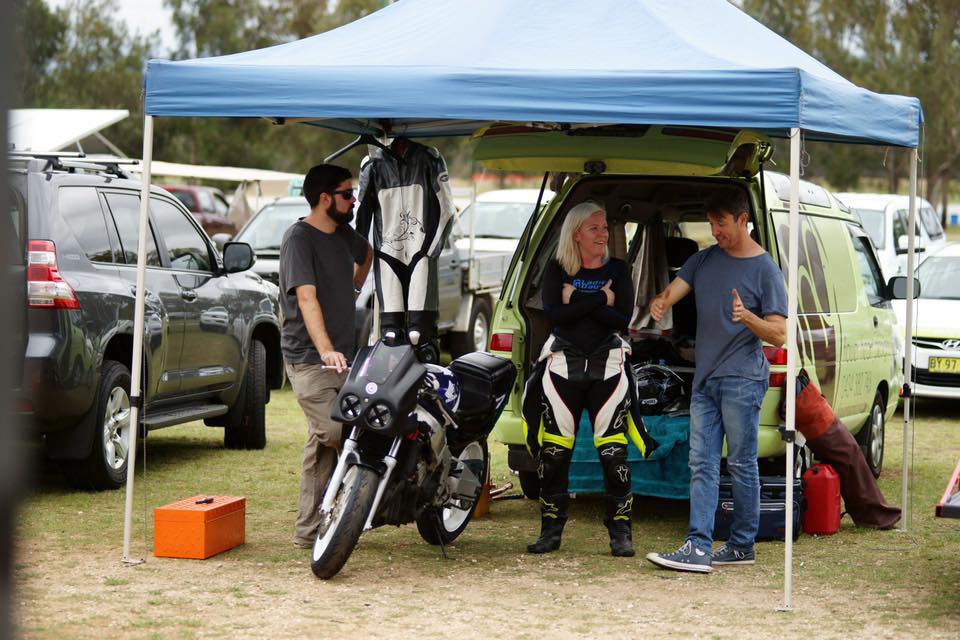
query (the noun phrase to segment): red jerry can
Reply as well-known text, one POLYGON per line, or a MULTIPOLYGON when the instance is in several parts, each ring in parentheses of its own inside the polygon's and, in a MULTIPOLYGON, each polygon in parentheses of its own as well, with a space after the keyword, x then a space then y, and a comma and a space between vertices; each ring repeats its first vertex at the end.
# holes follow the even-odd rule
POLYGON ((817 535, 832 535, 839 530, 841 517, 840 500, 840 483, 838 474, 830 464, 816 464, 807 470, 803 475, 805 497, 807 506, 803 521, 803 531, 808 534, 817 535))

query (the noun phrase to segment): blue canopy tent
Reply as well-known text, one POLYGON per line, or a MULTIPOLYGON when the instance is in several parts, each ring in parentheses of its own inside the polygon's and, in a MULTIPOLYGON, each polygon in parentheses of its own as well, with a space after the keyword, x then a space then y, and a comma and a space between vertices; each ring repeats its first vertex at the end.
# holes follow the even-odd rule
MULTIPOLYGON (((877 94, 857 87, 723 0, 595 0, 587 5, 576 0, 402 0, 366 17, 315 37, 258 50, 220 57, 179 61, 150 60, 145 75, 144 186, 141 209, 140 260, 144 258, 154 116, 260 117, 283 123, 305 122, 347 132, 410 137, 465 135, 494 122, 537 123, 549 127, 612 123, 746 128, 789 139, 791 188, 789 256, 797 255, 799 160, 802 139, 898 146, 913 149, 911 169, 910 243, 915 222, 916 154, 922 122, 921 106, 916 98, 877 94)), ((797 262, 789 261, 788 389, 795 385, 797 317, 797 262)), ((140 263, 131 396, 133 408, 139 395, 143 314, 143 267, 140 263)), ((792 519, 787 515, 785 606, 791 605, 792 519)), ((128 474, 124 559, 128 559, 133 473, 128 474)), ((795 397, 788 393, 787 430, 794 429, 795 397)), ((787 472, 793 468, 793 449, 787 446, 787 472)), ((136 430, 130 428, 132 469, 136 430)), ((788 483, 787 505, 792 505, 792 483, 788 483)), ((904 504, 906 508, 906 468, 904 464, 904 504)), ((912 297, 912 278, 908 279, 908 299, 912 297)), ((908 272, 913 273, 912 243, 908 272)))

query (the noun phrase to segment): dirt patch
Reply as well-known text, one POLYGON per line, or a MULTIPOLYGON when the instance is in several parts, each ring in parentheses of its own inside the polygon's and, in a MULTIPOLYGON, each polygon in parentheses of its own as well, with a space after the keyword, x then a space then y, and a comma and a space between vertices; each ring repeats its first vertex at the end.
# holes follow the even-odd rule
POLYGON ((306 552, 284 548, 249 548, 204 561, 154 559, 133 568, 120 565, 115 545, 76 555, 57 553, 47 545, 24 540, 19 553, 18 624, 25 637, 236 638, 323 637, 570 638, 689 637, 693 638, 828 637, 956 637, 955 629, 932 628, 912 615, 924 598, 923 592, 889 591, 882 597, 857 598, 842 587, 797 582, 792 613, 777 612, 782 602, 782 556, 768 553, 757 566, 718 569, 709 577, 662 571, 641 559, 602 558, 602 546, 586 556, 562 551, 547 557, 530 557, 519 550, 503 555, 495 568, 476 561, 483 539, 468 534, 443 560, 438 550, 421 543, 412 527, 386 534, 368 534, 341 574, 329 582, 312 577, 306 552))

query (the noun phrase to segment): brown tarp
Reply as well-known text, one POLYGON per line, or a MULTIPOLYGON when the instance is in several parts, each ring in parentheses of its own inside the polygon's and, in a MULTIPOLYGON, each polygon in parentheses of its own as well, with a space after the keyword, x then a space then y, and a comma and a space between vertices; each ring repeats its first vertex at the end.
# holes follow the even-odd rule
POLYGON ((810 380, 805 371, 801 370, 797 377, 796 429, 806 438, 806 443, 817 459, 833 466, 840 478, 840 488, 846 511, 858 526, 890 530, 900 519, 902 510, 886 503, 859 445, 843 423, 839 420, 819 390, 810 380))

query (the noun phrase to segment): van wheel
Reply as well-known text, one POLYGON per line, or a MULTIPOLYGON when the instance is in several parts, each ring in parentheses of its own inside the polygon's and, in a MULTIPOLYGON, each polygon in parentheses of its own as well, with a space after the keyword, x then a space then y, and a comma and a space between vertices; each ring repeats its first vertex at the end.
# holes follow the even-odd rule
POLYGON ((100 380, 93 405, 79 425, 80 429, 92 429, 94 433, 91 450, 85 459, 64 462, 63 470, 69 481, 78 488, 99 490, 119 488, 125 483, 128 459, 128 443, 131 415, 129 393, 131 379, 128 367, 116 361, 104 360, 100 380))
POLYGON ((242 389, 228 415, 224 432, 224 446, 228 449, 263 449, 266 444, 265 421, 265 405, 267 401, 266 384, 266 351, 262 342, 252 339, 242 389))
POLYGON ((856 440, 860 445, 864 456, 874 476, 877 478, 881 475, 884 453, 885 427, 885 408, 883 396, 880 391, 877 391, 866 422, 856 436, 856 440))
POLYGON ((485 351, 489 345, 490 333, 491 312, 489 304, 485 299, 477 298, 473 304, 467 332, 451 332, 450 337, 450 350, 452 358, 456 358, 468 353, 476 351, 485 351))

